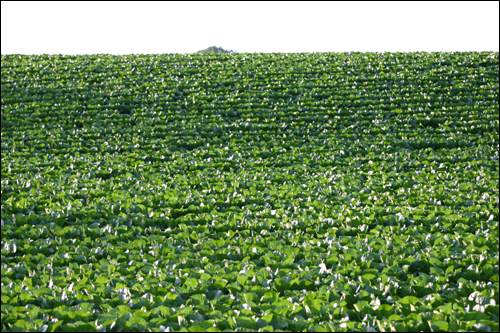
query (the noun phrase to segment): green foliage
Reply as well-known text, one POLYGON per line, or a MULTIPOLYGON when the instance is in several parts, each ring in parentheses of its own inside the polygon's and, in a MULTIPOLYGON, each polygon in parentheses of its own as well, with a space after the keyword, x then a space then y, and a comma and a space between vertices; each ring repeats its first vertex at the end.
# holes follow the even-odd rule
POLYGON ((221 47, 212 46, 205 49, 199 51, 196 53, 213 53, 217 54, 224 53, 235 53, 235 51, 231 50, 225 50, 221 47))
POLYGON ((499 76, 498 53, 371 53, 172 55, 1 56, 1 143, 2 331, 374 331, 498 331, 499 283, 499 181, 499 76))

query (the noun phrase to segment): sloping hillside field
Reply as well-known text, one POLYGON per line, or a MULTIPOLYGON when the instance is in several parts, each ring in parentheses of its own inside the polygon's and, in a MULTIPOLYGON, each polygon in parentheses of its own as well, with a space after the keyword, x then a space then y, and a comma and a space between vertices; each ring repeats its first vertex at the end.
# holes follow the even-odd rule
POLYGON ((1 56, 1 247, 1 331, 406 331, 499 331, 499 53, 464 53, 370 53, 161 55, 1 56))

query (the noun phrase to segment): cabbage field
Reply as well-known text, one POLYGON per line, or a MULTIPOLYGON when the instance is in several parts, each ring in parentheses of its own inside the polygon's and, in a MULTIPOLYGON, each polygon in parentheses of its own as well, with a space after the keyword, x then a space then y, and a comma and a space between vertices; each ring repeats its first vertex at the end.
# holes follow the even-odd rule
POLYGON ((1 331, 372 331, 499 331, 499 52, 361 53, 90 55, 1 55, 1 331))

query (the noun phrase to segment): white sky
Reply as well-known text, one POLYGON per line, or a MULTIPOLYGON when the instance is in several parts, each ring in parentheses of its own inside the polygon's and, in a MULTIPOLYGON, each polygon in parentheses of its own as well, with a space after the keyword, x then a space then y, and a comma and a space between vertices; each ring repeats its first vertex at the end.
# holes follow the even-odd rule
POLYGON ((192 53, 210 46, 216 46, 239 52, 334 52, 357 51, 365 52, 464 51, 499 51, 499 1, 387 2, 293 2, 165 2, 143 1, 134 2, 12 1, 1 1, 1 54, 94 54, 98 53, 123 54, 192 53))

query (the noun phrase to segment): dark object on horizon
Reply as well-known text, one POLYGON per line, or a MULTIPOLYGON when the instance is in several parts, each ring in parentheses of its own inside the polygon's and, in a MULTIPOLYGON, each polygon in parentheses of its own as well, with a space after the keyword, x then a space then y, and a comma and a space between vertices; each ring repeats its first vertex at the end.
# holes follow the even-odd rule
POLYGON ((236 53, 235 51, 231 50, 225 50, 221 47, 211 46, 206 49, 198 51, 197 53, 236 53))

